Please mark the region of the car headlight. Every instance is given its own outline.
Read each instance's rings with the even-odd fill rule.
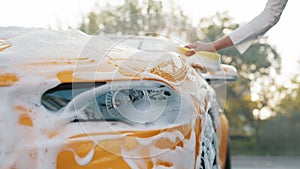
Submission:
[[[192,112],[192,102],[180,94],[163,83],[154,81],[133,81],[129,82],[116,82],[106,83],[105,85],[89,90],[78,95],[67,106],[64,111],[65,113],[76,112],[76,115],[74,121],[120,121],[132,124],[141,124],[160,123],[158,122],[171,124],[181,122],[186,122],[190,120]]]

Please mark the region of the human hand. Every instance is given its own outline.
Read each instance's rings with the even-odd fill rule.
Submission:
[[[213,45],[212,43],[200,42],[195,42],[190,44],[184,47],[191,49],[192,49],[192,50],[185,53],[186,56],[191,56],[195,54],[195,52],[200,51],[202,51],[215,52],[216,50]]]

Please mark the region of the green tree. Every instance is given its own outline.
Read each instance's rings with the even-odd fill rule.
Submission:
[[[297,74],[292,78],[290,82],[286,82],[286,85],[280,86],[281,96],[282,99],[278,103],[275,108],[277,112],[281,112],[278,115],[265,122],[262,128],[262,133],[261,131],[260,136],[264,143],[268,143],[272,142],[272,144],[264,144],[263,148],[267,150],[276,150],[280,152],[285,152],[289,154],[300,154],[300,131],[299,133],[300,127],[300,84],[299,86],[300,78],[300,74]]]
[[[188,17],[184,15],[180,8],[173,8],[173,12],[170,14],[164,14],[162,10],[162,5],[161,1],[150,0],[146,0],[141,3],[137,0],[125,0],[123,5],[117,6],[112,6],[108,4],[102,9],[99,9],[89,12],[86,18],[84,17],[81,24],[79,28],[80,30],[89,34],[114,34],[137,35],[141,35],[152,36],[163,35],[168,37],[172,36],[179,37],[184,37],[184,40],[189,41],[193,41],[197,39],[197,32],[194,28],[188,21]]]

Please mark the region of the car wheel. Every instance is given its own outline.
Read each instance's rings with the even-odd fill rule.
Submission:
[[[214,127],[213,122],[210,115],[208,114],[207,114],[205,119],[204,120],[206,123],[205,127],[203,131],[203,134],[201,138],[202,141],[201,146],[201,154],[200,169],[219,169],[218,156],[218,144],[216,132]]]
[[[228,142],[227,147],[226,158],[225,169],[231,169],[231,161],[230,150],[230,146]]]

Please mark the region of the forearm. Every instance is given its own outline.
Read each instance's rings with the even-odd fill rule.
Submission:
[[[213,42],[212,43],[213,46],[216,51],[218,51],[225,48],[229,47],[233,45],[233,43],[229,36],[226,36]]]
[[[241,53],[247,49],[253,41],[266,32],[273,26],[278,22],[283,11],[288,0],[268,0],[267,4],[263,12],[246,24],[233,31],[229,36],[233,43]],[[243,45],[240,50],[239,48],[239,44],[243,44]]]

